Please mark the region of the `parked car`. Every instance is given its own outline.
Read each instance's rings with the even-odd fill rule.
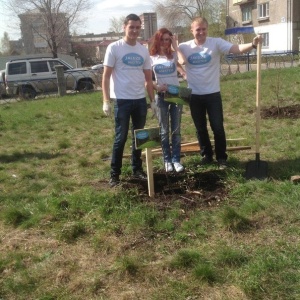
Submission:
[[[56,58],[44,57],[46,58],[33,58],[15,59],[6,63],[5,75],[6,93],[9,95],[18,95],[26,99],[35,98],[36,95],[42,93],[57,92],[58,88],[57,83],[57,75],[55,67],[59,65],[63,66],[65,80],[67,90],[75,90],[80,91],[93,90],[95,85],[98,81],[96,72],[82,68],[74,68],[63,60]]]
[[[104,64],[96,64],[98,65],[94,65],[90,68],[93,70],[95,70],[99,73],[103,73],[104,66],[102,65]]]

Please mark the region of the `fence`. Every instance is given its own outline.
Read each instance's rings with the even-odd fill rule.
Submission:
[[[243,55],[227,55],[222,58],[221,63],[221,67],[220,71],[222,76],[256,70],[257,55],[248,53]],[[262,54],[261,65],[261,70],[272,68],[278,68],[295,67],[300,65],[299,60],[299,51],[295,51],[291,52],[287,52],[267,54]]]

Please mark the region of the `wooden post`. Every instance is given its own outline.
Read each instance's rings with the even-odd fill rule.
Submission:
[[[64,96],[66,93],[66,81],[64,75],[64,66],[60,65],[56,65],[55,67],[57,75],[58,92],[59,96]]]
[[[149,197],[154,197],[155,193],[154,188],[153,168],[152,157],[152,152],[151,148],[147,148],[145,149],[146,155],[146,163],[147,171],[148,189],[148,193]]]
[[[138,129],[134,131],[135,139],[135,145],[136,149],[145,149],[146,157],[147,176],[148,184],[148,193],[150,197],[154,197],[154,183],[153,172],[152,155],[152,151],[151,149],[160,145],[161,144],[160,140],[159,127],[152,127],[154,128],[150,128]]]

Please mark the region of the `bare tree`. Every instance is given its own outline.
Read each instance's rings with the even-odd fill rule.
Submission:
[[[194,17],[199,16],[205,17],[208,21],[210,25],[224,23],[224,29],[225,27],[225,18],[223,13],[225,9],[225,5],[224,0],[180,0],[182,1],[174,0],[163,0],[165,1],[154,0],[154,4],[155,10],[162,21],[164,26],[171,28],[177,28],[181,26],[186,29],[190,25],[191,21]]]
[[[122,16],[118,18],[117,17],[113,17],[109,20],[110,22],[110,26],[109,31],[114,32],[118,34],[122,33],[123,31],[123,24],[125,17],[126,16]]]
[[[40,41],[44,41],[47,45],[52,53],[53,57],[57,57],[57,54],[60,48],[65,42],[69,35],[70,26],[80,21],[80,14],[84,11],[90,8],[90,0],[8,0],[8,8],[21,18],[21,23],[22,35],[30,34]]]
[[[7,32],[4,32],[3,37],[1,39],[1,54],[4,55],[8,55],[10,51],[10,40],[9,36]]]

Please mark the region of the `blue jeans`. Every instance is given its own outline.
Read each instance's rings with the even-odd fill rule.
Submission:
[[[226,147],[226,137],[223,122],[223,112],[222,101],[220,92],[211,94],[203,95],[198,95],[192,94],[190,103],[190,107],[191,113],[197,132],[197,137],[199,142],[200,148],[200,154],[212,157],[213,155],[213,151],[208,132],[207,127],[207,119],[206,115],[207,113],[210,124],[210,126],[213,132],[215,144],[215,149],[216,159],[218,160],[222,159],[227,160]]]
[[[132,139],[132,166],[133,172],[135,172],[142,169],[141,150],[136,150],[135,145],[134,130],[144,128],[146,122],[147,108],[146,97],[141,99],[132,100],[124,99],[116,99],[114,106],[115,128],[115,138],[113,146],[112,158],[111,163],[111,175],[120,175],[121,173],[123,153],[128,134],[130,119],[131,117],[132,125],[131,129]]]
[[[165,101],[163,94],[158,94],[160,95],[156,95],[156,103],[158,108],[158,112],[160,129],[161,142],[164,161],[165,163],[167,162],[171,163],[180,162],[181,142],[181,136],[180,129],[181,123],[182,105],[179,105]],[[170,147],[170,139],[169,122],[171,125],[171,139],[172,147]]]

